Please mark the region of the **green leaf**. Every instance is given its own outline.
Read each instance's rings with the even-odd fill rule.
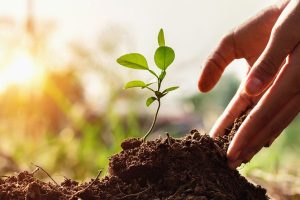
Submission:
[[[135,81],[131,81],[126,84],[124,88],[127,89],[129,88],[140,87],[142,88],[146,86],[146,85],[143,81],[137,80],[133,80]]]
[[[170,87],[164,90],[162,93],[167,93],[171,91],[175,90],[179,88],[178,86],[173,86],[175,87]]]
[[[160,46],[156,51],[154,57],[155,62],[157,66],[158,67],[163,70],[166,70],[169,65],[173,62],[175,58],[175,54],[173,49],[169,47],[165,46]]]
[[[156,97],[149,97],[146,102],[146,105],[149,107],[156,99]]]
[[[164,79],[166,75],[166,71],[162,71],[159,77],[160,80],[163,80]]]
[[[131,54],[126,54],[117,59],[117,62],[121,65],[130,68],[142,70],[148,70],[148,64],[144,56],[138,53],[129,53]]]
[[[159,46],[165,46],[165,42],[164,33],[163,29],[160,29],[158,36],[158,42]]]

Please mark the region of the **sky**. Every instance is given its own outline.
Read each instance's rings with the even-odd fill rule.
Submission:
[[[244,1],[233,0],[133,0],[31,0],[34,4],[34,15],[40,21],[46,20],[55,22],[56,29],[55,34],[57,46],[59,52],[59,44],[72,41],[80,41],[91,45],[95,42],[95,38],[104,30],[112,26],[119,26],[125,29],[129,34],[124,35],[125,39],[132,41],[132,51],[141,52],[147,57],[151,59],[157,46],[156,40],[157,34],[160,28],[164,28],[167,45],[171,46],[176,51],[176,58],[174,63],[174,67],[170,68],[168,82],[181,86],[178,96],[197,92],[197,80],[201,68],[201,64],[210,51],[224,34],[256,13],[263,8],[275,2],[274,0],[242,0]],[[26,0],[0,0],[0,17],[7,16],[15,18],[17,20],[23,20],[26,15]],[[243,61],[238,61],[233,63],[227,73],[234,73],[241,77],[245,74],[246,68]],[[174,98],[171,94],[169,98]],[[150,64],[155,63],[151,60]]]

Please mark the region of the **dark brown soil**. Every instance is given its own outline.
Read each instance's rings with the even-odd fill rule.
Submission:
[[[167,136],[166,138],[160,138],[153,141],[142,142],[137,139],[130,139],[123,142],[122,145],[123,151],[111,157],[109,167],[110,175],[107,176],[100,180],[93,180],[89,183],[80,183],[67,179],[59,185],[52,183],[46,183],[35,179],[33,173],[26,172],[22,172],[17,175],[0,179],[0,199],[5,200],[12,199],[16,200],[20,199],[33,200],[77,199],[92,200],[132,200],[136,199],[141,200],[253,200],[264,200],[269,198],[266,195],[266,190],[250,183],[235,170],[230,169],[227,165],[226,152],[228,145],[238,126],[242,119],[240,119],[224,137],[220,137],[214,140],[207,135],[202,135],[196,130],[191,131],[188,135],[183,138],[177,139]]]

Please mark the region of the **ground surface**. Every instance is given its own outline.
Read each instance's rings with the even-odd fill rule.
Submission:
[[[111,157],[109,167],[110,175],[107,176],[100,180],[96,179],[88,183],[80,183],[67,179],[59,185],[55,183],[45,183],[34,178],[34,173],[22,172],[15,176],[5,177],[0,180],[0,200],[14,199],[39,200],[57,199],[62,200],[69,199],[100,200],[131,200],[135,199],[144,200],[246,200],[260,200],[269,199],[266,195],[266,190],[250,183],[235,170],[232,170],[227,167],[225,154],[229,143],[238,126],[242,119],[233,126],[233,128],[224,137],[220,137],[214,140],[208,136],[200,134],[198,131],[194,130],[183,138],[177,139],[168,136],[144,143],[137,139],[130,139],[122,143],[123,151]]]

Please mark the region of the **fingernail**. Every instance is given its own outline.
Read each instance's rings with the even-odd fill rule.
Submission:
[[[277,137],[272,137],[274,138],[271,138],[269,142],[264,145],[264,147],[268,148],[269,147],[272,145],[276,138]]]
[[[252,94],[253,95],[257,93],[260,89],[262,87],[263,83],[260,79],[256,78],[251,78],[253,79],[248,80],[246,83],[245,89],[248,94]]]

